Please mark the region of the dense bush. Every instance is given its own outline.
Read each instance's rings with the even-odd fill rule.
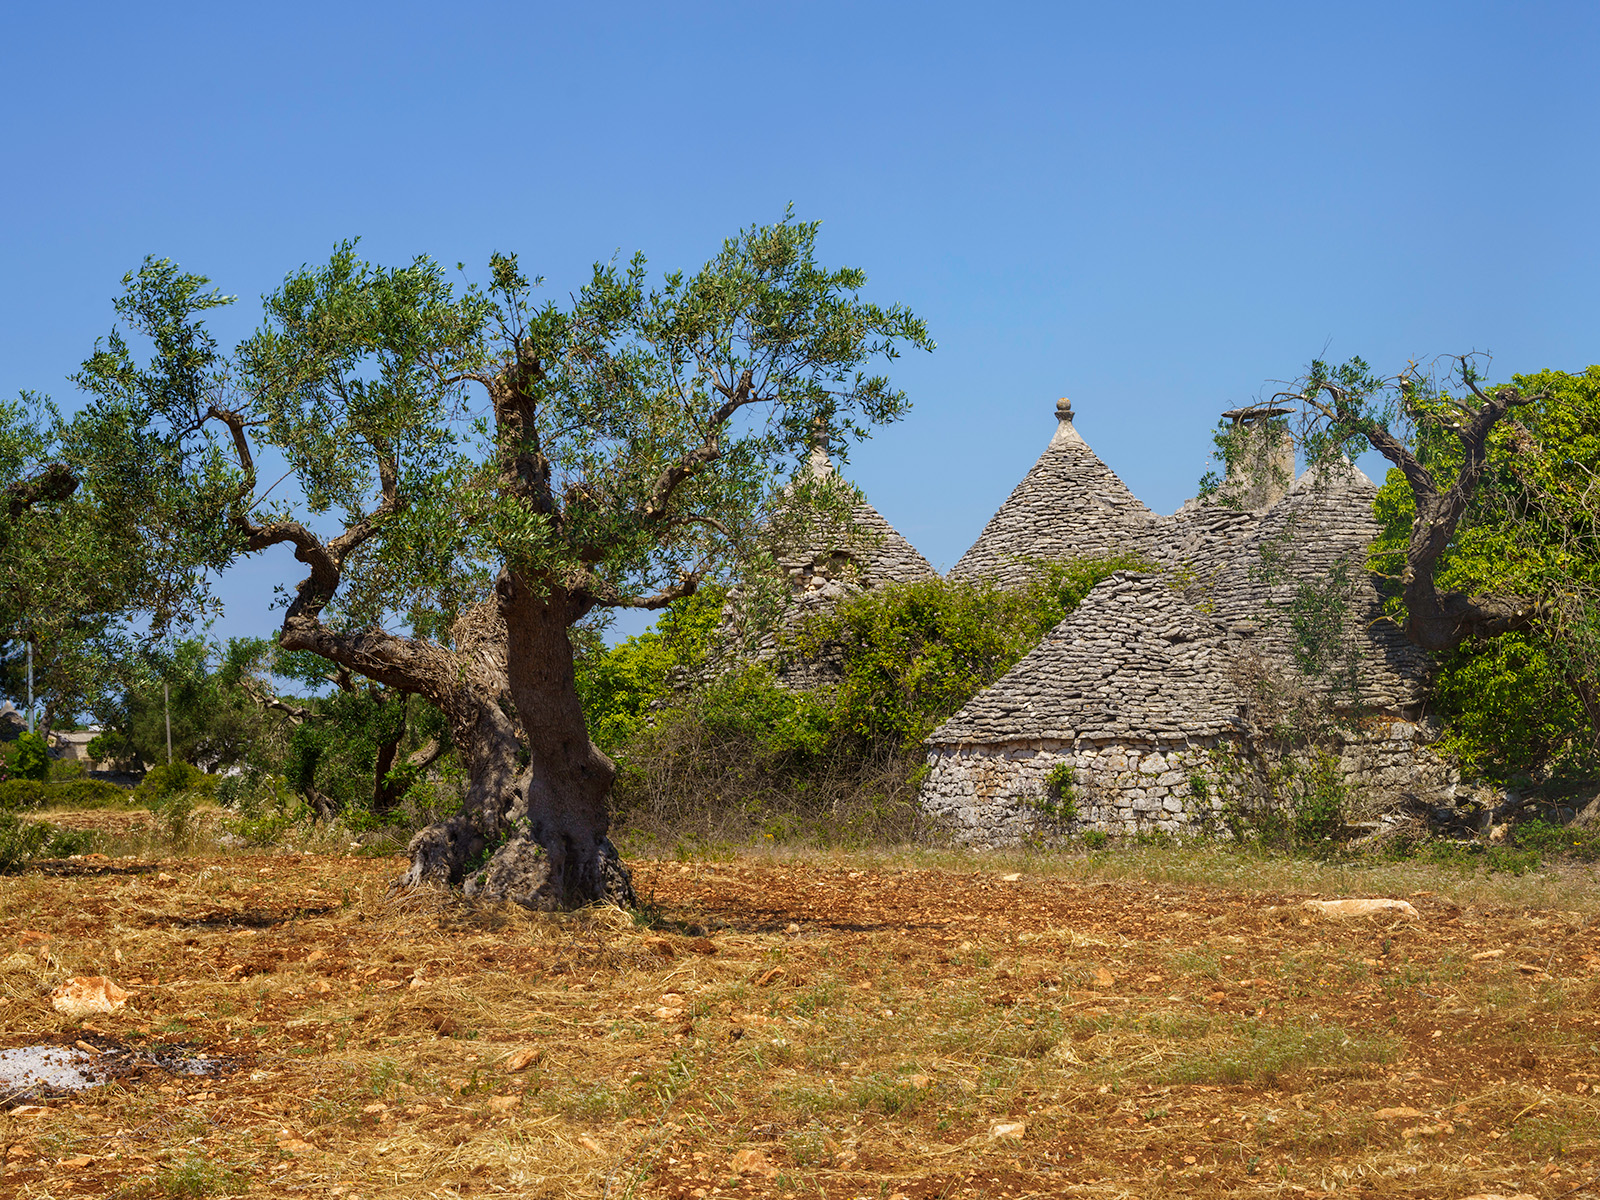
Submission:
[[[84,832],[61,829],[43,822],[23,820],[0,811],[0,872],[13,871],[39,858],[62,858],[86,851],[93,843],[92,837]]]
[[[35,779],[23,778],[14,778],[0,782],[0,812],[39,807],[45,803],[48,795],[47,785]]]
[[[50,784],[46,802],[75,808],[94,808],[117,807],[127,804],[131,798],[129,790],[100,779],[79,778]]]
[[[577,629],[579,650],[577,684],[591,738],[610,753],[621,750],[646,724],[652,708],[672,693],[675,679],[701,668],[726,595],[723,588],[708,587],[670,606],[650,629],[607,649],[593,630]]]
[[[216,779],[189,763],[180,760],[151,768],[133,792],[133,800],[152,808],[158,808],[175,796],[185,794],[195,794],[199,797],[209,799],[215,794]]]
[[[47,744],[42,736],[36,733],[25,732],[6,745],[4,751],[6,772],[10,778],[42,781],[48,778],[50,766]]]
[[[296,794],[283,777],[264,772],[247,772],[231,776],[223,780],[218,792],[219,797],[235,814],[229,825],[230,832],[254,846],[269,846],[277,843],[295,828],[308,825],[315,818],[311,808],[300,795]]]
[[[1040,563],[1029,585],[1010,590],[989,582],[957,582],[936,578],[864,592],[809,621],[791,646],[795,654],[815,656],[830,650],[842,655],[843,675],[831,703],[835,730],[869,752],[914,751],[930,732],[1025,655],[1099,583],[1115,571],[1144,565],[1131,557]]]

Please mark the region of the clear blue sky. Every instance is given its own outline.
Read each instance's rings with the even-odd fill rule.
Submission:
[[[514,250],[560,294],[578,285],[592,260],[642,249],[657,267],[698,266],[733,230],[783,214],[823,220],[823,259],[866,268],[873,298],[905,302],[930,323],[939,351],[898,364],[913,412],[856,453],[850,471],[881,511],[941,569],[953,564],[1049,440],[1055,398],[1071,396],[1087,440],[1151,507],[1169,512],[1195,491],[1215,416],[1322,355],[1362,354],[1385,371],[1438,352],[1493,350],[1495,374],[1599,361],[1600,95],[1594,84],[1600,5],[1568,4],[710,4],[9,4],[1,11],[0,394],[39,388],[71,404],[66,375],[109,327],[119,277],[148,253],[171,257],[242,297],[219,329],[242,335],[283,273],[358,234],[369,257],[482,264],[491,250]],[[225,633],[268,632],[270,587],[300,577],[288,553],[277,549],[228,580]]]

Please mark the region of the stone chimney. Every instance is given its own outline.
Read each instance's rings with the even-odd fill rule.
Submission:
[[[1290,408],[1267,404],[1225,411],[1221,416],[1232,423],[1230,435],[1236,445],[1227,462],[1228,474],[1220,490],[1226,503],[1243,509],[1260,510],[1268,508],[1287,493],[1294,480],[1295,445],[1284,418],[1292,412]]]
[[[1084,445],[1084,440],[1073,426],[1073,407],[1069,398],[1062,397],[1055,403],[1055,414],[1059,424],[1050,443],[1052,447],[1074,442]]]

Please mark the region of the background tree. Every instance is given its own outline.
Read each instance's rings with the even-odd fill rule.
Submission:
[[[106,669],[117,684],[94,710],[105,730],[90,746],[93,757],[149,766],[166,764],[169,722],[173,760],[216,771],[246,763],[267,734],[268,714],[255,699],[271,672],[273,645],[263,639],[245,638],[218,644],[194,637],[139,647]]]
[[[324,820],[338,816],[355,829],[380,826],[399,820],[403,803],[414,794],[428,772],[451,748],[443,715],[420,697],[373,683],[312,654],[276,654],[275,673],[313,688],[330,692],[298,701],[284,699],[258,681],[252,688],[255,699],[264,709],[284,715],[292,724],[280,768],[291,788]],[[433,797],[429,790],[424,801],[431,814]]]
[[[1371,446],[1391,462],[1411,490],[1414,516],[1395,578],[1404,615],[1403,626],[1409,639],[1428,651],[1449,651],[1467,640],[1529,627],[1539,615],[1539,597],[1519,594],[1440,589],[1438,573],[1490,467],[1490,434],[1507,414],[1549,397],[1506,384],[1484,391],[1472,356],[1451,359],[1462,395],[1454,395],[1414,365],[1393,378],[1375,377],[1358,357],[1335,369],[1318,360],[1294,391],[1275,398],[1299,400],[1306,418],[1303,439],[1311,465],[1331,465]],[[1439,448],[1453,442],[1457,452],[1442,455]]]
[[[469,781],[463,811],[414,838],[407,881],[467,881],[470,890],[546,908],[632,894],[607,834],[614,763],[590,741],[576,688],[571,627],[597,608],[661,608],[760,557],[759,527],[783,493],[783,463],[800,459],[818,422],[836,439],[901,415],[906,398],[862,366],[907,344],[932,348],[923,325],[906,310],[862,301],[860,270],[823,270],[814,260],[816,226],[788,220],[738,235],[701,271],[649,285],[643,260],[600,266],[569,305],[538,304],[514,257],[494,256],[489,288],[456,291],[429,259],[391,270],[363,264],[346,245],[323,267],[295,272],[267,302],[265,325],[240,348],[229,387],[204,352],[186,367],[168,352],[208,346],[201,327],[205,281],[148,262],[123,302],[134,310],[149,296],[157,327],[171,334],[143,375],[178,381],[162,398],[161,427],[186,428],[179,460],[196,481],[191,504],[217,500],[229,527],[216,543],[231,553],[287,545],[310,572],[292,593],[278,640],[283,649],[310,652],[388,688],[423,696],[443,713]],[[283,453],[303,502],[271,501],[257,476],[256,448],[264,444]],[[217,453],[225,442],[235,459],[224,472]]]
[[[1600,366],[1578,373],[1548,371],[1513,377],[1511,385],[1524,398],[1488,432],[1478,485],[1434,569],[1437,586],[1446,592],[1532,597],[1533,619],[1495,637],[1469,639],[1442,653],[1433,702],[1452,724],[1447,743],[1468,765],[1498,779],[1525,778],[1554,771],[1588,773],[1599,764],[1600,711],[1594,685],[1600,666]],[[1392,469],[1375,506],[1383,529],[1371,555],[1376,570],[1403,579],[1417,515],[1415,495],[1404,473]],[[1422,393],[1412,403],[1438,417],[1417,423],[1412,439],[1416,456],[1437,478],[1459,475],[1466,452],[1452,427],[1459,413],[1444,397]]]

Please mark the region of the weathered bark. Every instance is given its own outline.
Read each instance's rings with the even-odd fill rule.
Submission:
[[[576,688],[574,659],[568,629],[581,613],[581,603],[550,581],[533,582],[507,574],[498,587],[501,611],[506,620],[508,681],[527,744],[529,763],[525,784],[527,837],[542,848],[545,860],[537,894],[539,905],[563,908],[604,899],[631,906],[635,901],[631,881],[607,835],[609,827],[608,795],[617,768],[590,739]]]
[[[462,886],[467,896],[485,900],[508,900],[539,911],[571,909],[592,902],[636,903],[629,876],[608,836],[609,817],[606,798],[616,768],[589,739],[576,693],[573,661],[563,600],[540,600],[502,580],[498,610],[490,636],[474,647],[458,625],[457,643],[463,659],[477,668],[480,686],[440,707],[452,716],[453,738],[469,772],[469,792],[463,811],[416,834],[408,850],[412,865],[400,882],[404,887],[429,882]],[[502,701],[489,702],[486,684],[495,673],[518,714],[514,722]],[[455,709],[471,712],[471,724],[456,725]],[[528,765],[518,770],[517,757],[526,742]]]
[[[1415,510],[1401,580],[1406,619],[1403,629],[1411,642],[1430,651],[1448,651],[1475,637],[1488,637],[1529,628],[1539,619],[1544,608],[1537,599],[1520,596],[1475,596],[1461,592],[1439,592],[1435,582],[1436,570],[1473,498],[1488,464],[1488,441],[1491,430],[1511,409],[1532,403],[1538,396],[1525,396],[1515,387],[1501,387],[1488,394],[1479,389],[1462,359],[1462,380],[1479,400],[1476,408],[1455,404],[1459,417],[1451,426],[1464,452],[1456,479],[1443,489],[1430,470],[1384,425],[1363,414],[1344,388],[1323,380],[1316,389],[1329,395],[1331,404],[1318,402],[1315,391],[1305,397],[1331,421],[1361,435],[1403,474],[1414,496]]]

